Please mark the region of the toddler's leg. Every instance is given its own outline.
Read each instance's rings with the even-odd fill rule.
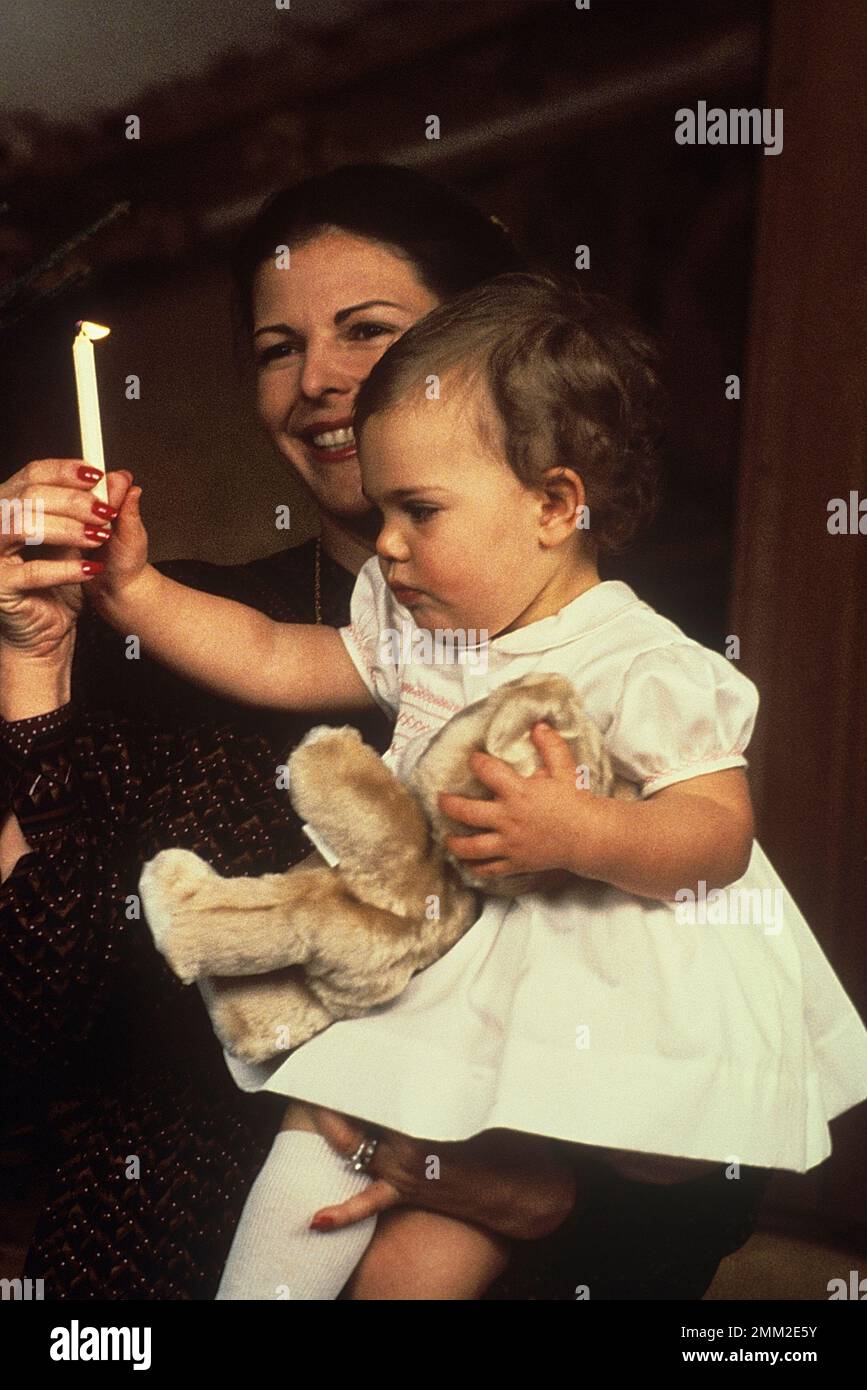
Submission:
[[[477,1226],[428,1210],[400,1208],[385,1212],[379,1218],[376,1234],[347,1286],[346,1295],[351,1300],[476,1300],[505,1269],[508,1262],[510,1242]]]
[[[354,1173],[319,1134],[300,1129],[281,1129],[247,1199],[216,1296],[217,1300],[334,1300],[346,1283],[373,1236],[376,1216],[331,1232],[310,1231],[309,1224],[315,1212],[323,1206],[337,1204],[364,1190],[372,1180],[366,1173]]]

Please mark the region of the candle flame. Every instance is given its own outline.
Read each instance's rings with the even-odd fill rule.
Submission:
[[[91,340],[101,339],[110,334],[110,328],[90,321],[78,321],[76,325],[79,331],[79,334]]]

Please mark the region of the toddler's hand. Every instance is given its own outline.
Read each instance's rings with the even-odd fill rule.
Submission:
[[[524,778],[505,761],[480,751],[470,756],[471,771],[496,795],[494,801],[439,793],[440,808],[447,816],[473,827],[482,828],[488,833],[449,836],[445,842],[456,858],[473,862],[473,871],[483,876],[502,876],[555,869],[592,877],[591,868],[596,861],[596,848],[601,830],[600,809],[608,799],[597,797],[578,784],[578,772],[567,743],[556,730],[541,722],[533,727],[532,738],[543,759],[545,767]]]
[[[108,600],[117,595],[143,572],[148,563],[148,537],[140,516],[139,503],[142,492],[141,487],[131,485],[133,476],[111,471],[107,476],[110,504],[119,510],[110,541],[106,542],[100,557],[105,567],[103,572],[90,581],[85,590],[98,609]]]

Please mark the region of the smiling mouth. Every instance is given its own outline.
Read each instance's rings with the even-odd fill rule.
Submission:
[[[303,438],[312,452],[322,457],[345,457],[357,451],[354,430],[350,426],[332,430],[321,431],[315,434],[305,434]]]

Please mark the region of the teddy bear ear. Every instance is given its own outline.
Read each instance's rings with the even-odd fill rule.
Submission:
[[[599,726],[583,709],[581,699],[567,678],[553,674],[521,678],[502,687],[491,696],[491,716],[484,742],[487,751],[509,763],[524,777],[541,767],[541,757],[531,737],[532,725],[543,720],[555,728],[569,744],[576,763],[588,767],[590,789],[594,794],[611,795],[612,769]]]
[[[529,735],[533,725],[540,721],[548,722],[568,739],[586,719],[581,710],[581,702],[571,683],[560,675],[535,673],[510,682],[501,687],[490,696],[491,714],[485,737],[487,752],[510,761],[510,750],[516,750],[520,744],[533,750],[535,764],[539,761]]]

